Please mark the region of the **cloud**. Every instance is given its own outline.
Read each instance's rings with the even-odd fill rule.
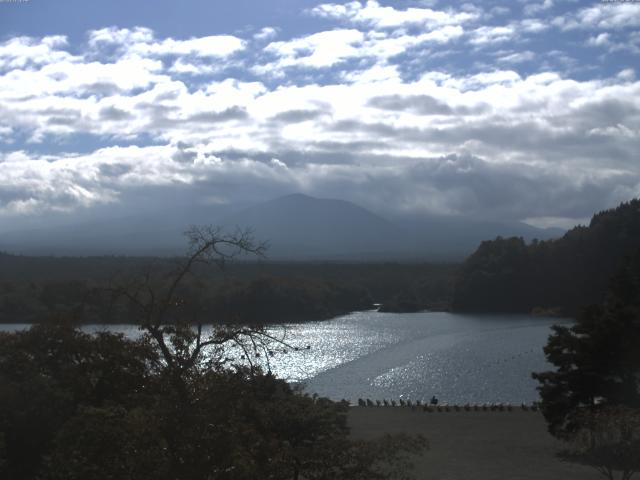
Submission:
[[[376,1],[371,1],[364,2],[356,1],[344,4],[322,4],[315,7],[311,10],[312,15],[340,20],[354,24],[360,24],[377,28],[393,28],[411,26],[422,26],[431,28],[452,25],[460,25],[477,19],[479,14],[470,12],[458,12],[451,10],[433,10],[429,8],[409,8],[405,10],[400,10],[387,6],[382,6]]]
[[[89,43],[90,47],[97,48],[106,46],[113,47],[126,51],[128,55],[149,56],[161,56],[166,55],[206,57],[227,57],[245,48],[246,41],[231,35],[216,35],[180,40],[169,38],[157,40],[152,30],[142,27],[136,27],[132,29],[122,29],[115,27],[110,27],[89,32]]]
[[[392,57],[405,53],[410,49],[426,44],[444,44],[455,40],[463,36],[464,30],[459,26],[446,26],[424,33],[416,34],[373,32],[364,33],[355,29],[347,29],[331,30],[289,40],[270,43],[264,51],[274,56],[275,60],[265,64],[254,66],[251,71],[259,75],[283,76],[283,69],[294,67],[319,69],[332,67],[343,62],[353,59],[362,60],[384,61]]]
[[[359,162],[293,164],[280,158],[226,160],[204,152],[200,146],[169,146],[101,150],[85,156],[35,157],[22,154],[2,157],[0,189],[3,215],[64,211],[132,200],[138,190],[162,187],[165,192],[180,196],[186,204],[204,204],[211,195],[226,202],[246,201],[289,191],[303,191],[318,196],[347,198],[381,212],[400,211],[477,216],[483,218],[518,219],[550,216],[577,218],[587,216],[602,205],[618,201],[638,189],[638,181],[621,172],[611,171],[595,175],[545,164],[498,163],[468,154],[418,158],[380,158],[363,169],[357,164],[366,160],[364,155],[356,156]],[[7,189],[7,177],[14,180]],[[69,170],[71,162],[78,167]]]
[[[292,123],[297,123],[306,121],[315,120],[329,113],[319,110],[308,110],[300,109],[298,110],[290,110],[281,112],[273,116],[272,120],[283,123],[287,124]]]
[[[626,54],[632,55],[637,35],[624,29],[628,24],[599,7],[590,15],[584,8],[567,14],[559,28],[548,28],[540,18],[500,18],[501,25],[483,23],[506,11],[485,12],[467,4],[454,9],[388,7],[376,2],[353,2],[345,4],[323,4],[311,11],[317,30],[286,30],[280,26],[248,29],[244,35],[218,35],[187,39],[165,38],[145,27],[100,29],[88,33],[86,43],[70,45],[65,36],[17,37],[0,44],[0,138],[5,143],[0,154],[0,214],[15,218],[49,212],[92,210],[101,205],[138,207],[144,192],[156,191],[154,208],[170,197],[189,203],[255,201],[297,190],[324,197],[346,197],[380,212],[419,211],[510,219],[579,218],[640,193],[640,167],[636,164],[640,143],[640,83],[636,79],[632,56],[609,57],[607,67],[573,76],[567,62],[585,55],[595,62],[591,46],[606,47],[610,53],[628,38]],[[554,36],[583,36],[586,47],[568,52]],[[573,32],[589,24],[595,31]]]
[[[526,50],[528,51],[524,51],[509,53],[498,56],[497,61],[501,63],[513,64],[517,64],[526,62],[530,62],[536,58],[536,54],[534,52]]]
[[[114,45],[118,46],[142,43],[150,43],[154,41],[154,34],[151,29],[143,27],[134,27],[133,29],[113,27],[108,27],[96,30],[93,30],[88,33],[88,44],[92,49],[107,45]]]
[[[553,20],[553,24],[563,30],[584,29],[614,30],[639,27],[640,25],[640,9],[635,3],[617,2],[603,2],[590,7],[581,9],[575,13],[571,13],[557,17]]]
[[[122,121],[127,120],[132,118],[132,115],[126,111],[113,106],[105,106],[99,110],[99,117],[101,120],[112,121]]]
[[[373,97],[368,103],[370,106],[384,110],[403,111],[414,112],[421,115],[449,115],[454,113],[453,109],[445,103],[427,95],[416,95],[410,96],[390,95],[388,96]]]
[[[128,51],[133,54],[138,54],[142,56],[157,55],[191,55],[199,57],[225,57],[245,48],[245,42],[237,37],[228,35],[217,35],[183,40],[176,40],[169,38],[159,42],[147,43],[136,43],[129,47]]]
[[[0,70],[19,69],[39,67],[44,64],[58,62],[70,62],[81,60],[61,48],[68,46],[67,36],[57,35],[52,36],[46,36],[39,39],[28,37],[15,37],[0,44]]]
[[[278,29],[273,27],[264,27],[252,36],[256,41],[265,41],[270,40],[275,37],[276,37],[278,33]]]
[[[516,36],[516,31],[514,27],[510,26],[482,26],[472,31],[470,42],[475,45],[480,45],[500,43],[508,41],[512,39]]]
[[[219,72],[224,68],[224,65],[216,64],[197,63],[190,61],[186,61],[179,57],[172,65],[169,70],[171,73],[180,74],[192,75],[196,76],[209,75]]]
[[[543,11],[551,9],[554,5],[554,0],[545,0],[541,3],[528,3],[524,6],[523,10],[525,15],[530,16],[535,15]]]
[[[601,33],[596,36],[592,37],[590,37],[587,43],[591,46],[606,46],[610,44],[610,34],[608,33]]]
[[[323,67],[329,67],[347,58],[359,56],[359,52],[355,45],[364,41],[364,34],[358,30],[350,29],[342,29],[322,32],[287,41],[272,42],[265,48],[265,52],[275,55],[278,59],[274,68],[281,68],[290,66]]]

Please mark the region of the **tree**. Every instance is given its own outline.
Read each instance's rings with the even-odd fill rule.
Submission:
[[[253,238],[250,230],[238,230],[231,234],[225,233],[220,227],[206,226],[192,226],[185,234],[188,240],[187,254],[172,270],[154,275],[149,270],[139,277],[108,289],[115,299],[124,297],[140,320],[140,328],[154,340],[164,363],[166,374],[173,379],[177,390],[183,395],[185,375],[202,366],[201,361],[207,361],[207,366],[221,367],[225,362],[225,345],[234,343],[244,351],[247,361],[268,351],[264,341],[271,338],[260,325],[242,326],[230,326],[226,323],[216,322],[207,334],[203,328],[202,307],[197,300],[202,296],[190,294],[189,290],[197,289],[197,267],[212,264],[222,268],[230,261],[241,255],[265,256],[266,244],[257,243]]]
[[[608,296],[604,304],[586,308],[572,327],[555,327],[544,350],[549,362],[556,366],[558,370],[532,374],[540,382],[539,391],[542,399],[541,408],[553,435],[568,442],[573,447],[562,454],[565,459],[593,466],[612,480],[615,471],[621,471],[621,479],[628,480],[639,467],[640,451],[640,313],[640,250],[612,279]]]
[[[78,411],[81,406],[100,408],[111,403],[128,408],[147,406],[153,389],[154,378],[158,375],[157,363],[158,357],[152,345],[144,339],[133,341],[116,334],[102,333],[93,336],[82,333],[69,326],[34,326],[30,330],[0,334],[0,438],[4,438],[4,448],[0,450],[0,458],[4,457],[0,467],[1,477],[19,480],[33,478],[41,468],[58,432]]]
[[[532,374],[540,382],[539,391],[542,398],[542,409],[552,434],[562,438],[570,436],[580,427],[579,416],[585,408],[590,409],[602,405],[610,406],[623,405],[640,409],[640,308],[640,252],[638,252],[612,280],[607,300],[603,305],[587,307],[580,315],[575,325],[570,327],[556,326],[544,350],[548,361],[556,366],[558,370]]]
[[[629,480],[636,472],[640,471],[640,410],[622,407],[612,407],[591,411],[587,411],[582,414],[579,422],[581,426],[570,442],[570,448],[564,451],[559,455],[565,460],[593,467],[603,475],[610,480],[615,480],[615,472],[619,470],[621,480]]]
[[[351,441],[346,423],[347,405],[306,395],[261,369],[260,360],[269,361],[272,344],[279,341],[258,325],[245,325],[204,327],[200,306],[188,293],[197,286],[198,267],[204,264],[221,264],[244,253],[261,255],[264,247],[255,243],[247,231],[226,236],[220,229],[206,227],[189,230],[190,251],[174,270],[149,272],[108,289],[113,298],[123,298],[139,316],[143,336],[135,341],[108,332],[89,336],[68,325],[35,327],[27,331],[0,335],[0,476],[17,480],[107,479],[138,480],[248,480],[257,478],[282,479],[357,479],[408,478],[408,459],[426,446],[422,439],[402,436],[388,437],[376,442]],[[233,344],[245,354],[234,359],[227,346]]]

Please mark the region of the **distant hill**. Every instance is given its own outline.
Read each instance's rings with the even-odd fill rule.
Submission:
[[[412,241],[404,231],[396,225],[369,211],[348,201],[332,199],[319,199],[300,194],[291,194],[240,211],[221,220],[221,224],[229,228],[236,226],[251,226],[256,238],[268,241],[269,245],[268,255],[272,258],[299,259],[366,259],[404,257],[415,252]]]
[[[172,256],[184,253],[186,244],[183,233],[191,224],[212,224],[226,212],[219,207],[200,207],[167,209],[161,212],[112,218],[102,218],[89,221],[74,221],[70,218],[66,224],[14,231],[0,235],[0,251],[27,255],[84,256],[117,255],[140,256]]]
[[[562,237],[566,230],[555,228],[540,229],[521,222],[502,222],[478,219],[467,216],[447,216],[423,215],[421,216],[406,216],[395,219],[396,223],[404,229],[413,238],[419,242],[419,248],[424,252],[437,252],[438,258],[448,260],[459,260],[463,259],[472,253],[482,241],[499,236],[506,237],[522,237],[525,241],[544,240]]]
[[[470,254],[484,238],[498,236],[521,236],[527,240],[561,236],[562,231],[538,229],[522,223],[492,222],[465,217],[409,216],[383,217],[351,202],[335,199],[321,199],[299,194],[293,194],[250,206],[228,205],[205,206],[168,210],[151,214],[75,223],[71,220],[68,225],[10,232],[0,235],[0,251],[29,255],[58,255],[75,256],[98,255],[169,256],[184,253],[185,243],[182,233],[191,224],[215,224],[231,228],[252,228],[256,239],[269,241],[268,257],[275,260],[398,261],[428,260],[457,261]]]
[[[507,312],[554,311],[572,316],[583,306],[602,301],[612,275],[632,255],[640,249],[640,200],[636,199],[612,209],[594,215],[589,225],[574,228],[559,239],[528,244],[521,238],[498,238],[492,241],[486,241],[464,262],[455,284],[452,308],[456,311],[495,312]]]

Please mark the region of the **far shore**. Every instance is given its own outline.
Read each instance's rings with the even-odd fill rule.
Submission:
[[[547,433],[545,420],[540,413],[518,409],[511,411],[469,411],[429,412],[408,407],[350,407],[348,416],[353,438],[369,439],[389,433],[421,434],[429,441],[430,449],[415,459],[416,478],[424,480],[595,480],[602,477],[592,468],[564,462],[556,457],[556,452],[563,448],[563,444]]]

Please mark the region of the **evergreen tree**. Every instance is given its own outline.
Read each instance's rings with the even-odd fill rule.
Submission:
[[[640,408],[640,253],[639,250],[613,278],[607,299],[603,304],[586,308],[572,327],[555,326],[545,350],[548,361],[556,366],[556,370],[532,374],[540,383],[539,389],[542,400],[542,411],[548,421],[550,433],[562,438],[570,438],[581,426],[580,419],[586,410],[595,410],[606,407],[621,406]]]

